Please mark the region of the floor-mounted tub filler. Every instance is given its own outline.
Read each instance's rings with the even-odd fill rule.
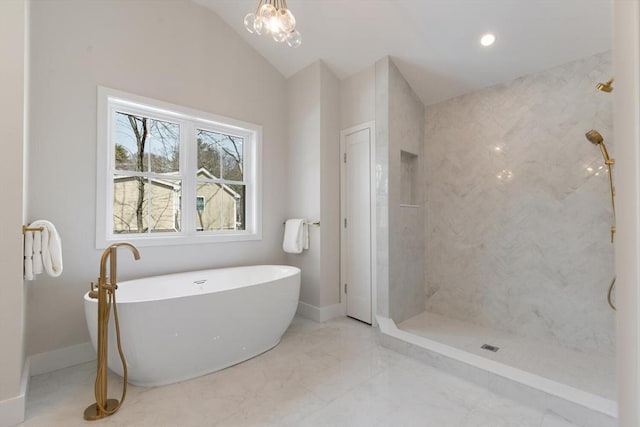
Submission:
[[[231,366],[256,356],[276,346],[291,322],[297,309],[300,287],[300,271],[297,267],[271,265],[216,269],[165,275],[122,282],[118,284],[118,307],[122,345],[127,359],[129,383],[141,386],[159,386],[193,378]],[[84,299],[86,319],[93,345],[97,347],[97,302],[86,293]],[[123,375],[115,340],[109,340],[108,367],[119,375]],[[115,325],[110,318],[109,334],[115,337]]]
[[[120,409],[125,400],[127,388],[127,368],[126,359],[122,350],[121,340],[116,301],[117,279],[117,254],[120,247],[127,248],[132,252],[135,260],[140,260],[140,253],[133,244],[126,242],[119,242],[111,245],[104,250],[100,263],[100,273],[97,283],[91,283],[91,290],[85,295],[85,299],[94,302],[94,324],[97,328],[93,330],[94,339],[93,344],[97,354],[97,365],[96,378],[94,386],[94,394],[95,402],[87,407],[84,412],[84,420],[95,421],[114,414]],[[120,400],[108,398],[108,364],[109,343],[108,334],[110,327],[110,323],[114,323],[116,335],[116,346],[121,364],[122,375],[124,380]],[[107,262],[109,262],[109,274],[107,275]],[[113,313],[113,322],[108,321]]]

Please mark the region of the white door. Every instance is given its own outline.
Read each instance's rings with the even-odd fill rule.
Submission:
[[[371,168],[373,132],[372,125],[365,125],[348,130],[342,132],[342,209],[342,269],[343,296],[346,300],[346,315],[370,324],[372,323],[372,280],[373,276],[372,267],[372,201]]]

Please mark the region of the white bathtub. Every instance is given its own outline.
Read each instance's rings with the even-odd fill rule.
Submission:
[[[298,304],[300,285],[300,269],[288,266],[265,265],[207,270],[152,277],[119,283],[116,295],[123,349],[128,363],[128,382],[142,386],[158,386],[197,377],[247,360],[276,346],[293,319]],[[84,297],[85,314],[93,346],[97,348],[97,300],[90,299],[87,292]],[[108,367],[122,377],[123,372],[117,350],[114,323],[111,315],[109,334]]]

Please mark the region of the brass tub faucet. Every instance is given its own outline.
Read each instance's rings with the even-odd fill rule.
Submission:
[[[102,255],[100,265],[100,273],[97,286],[92,283],[89,297],[98,300],[98,325],[97,348],[97,372],[94,390],[95,398],[95,403],[86,408],[84,415],[85,420],[97,420],[113,414],[122,406],[126,395],[127,383],[127,366],[120,340],[120,330],[116,305],[115,292],[117,288],[117,251],[119,247],[128,247],[133,253],[135,260],[140,260],[140,253],[133,244],[126,242],[120,242],[111,245],[105,249]],[[107,385],[108,329],[111,307],[113,308],[118,351],[122,362],[124,375],[122,396],[120,400],[107,398]],[[106,266],[109,260],[109,275],[107,280]]]

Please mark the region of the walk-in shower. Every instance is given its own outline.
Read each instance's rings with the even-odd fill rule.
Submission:
[[[415,218],[389,204],[389,316],[379,319],[385,345],[510,396],[557,413],[579,425],[598,427],[615,426],[616,398],[615,363],[615,313],[606,305],[605,291],[614,276],[613,237],[615,227],[611,148],[613,131],[611,96],[613,79],[597,84],[612,72],[611,52],[605,52],[427,107],[424,114],[423,195],[420,213],[424,219],[424,282],[422,288],[408,284],[414,276],[395,274],[421,247],[403,236],[399,245],[394,244],[394,219],[400,221],[399,232],[419,236],[419,231],[406,225]],[[585,144],[585,138],[600,148],[601,156]],[[415,304],[424,294],[423,310],[414,310]],[[395,200],[394,188],[390,179],[388,200]],[[396,119],[389,117],[389,126],[393,131]],[[396,120],[406,128],[406,121],[401,117]],[[392,80],[388,87],[402,87]],[[398,105],[397,95],[388,95]]]

